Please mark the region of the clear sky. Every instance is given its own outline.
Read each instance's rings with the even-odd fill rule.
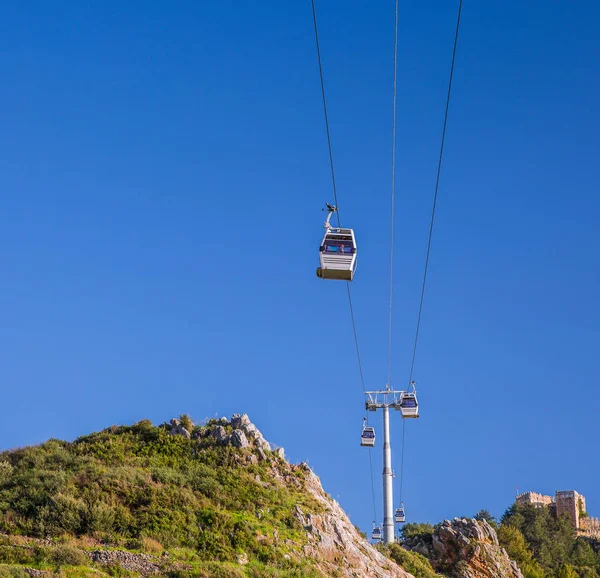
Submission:
[[[324,201],[332,200],[310,1],[112,2],[4,2],[0,10],[0,48],[2,132],[0,143],[0,377],[2,388],[1,448],[13,448],[55,437],[69,440],[94,430],[147,418],[159,423],[186,411],[197,419],[243,411],[294,461],[308,460],[327,489],[364,530],[373,522],[368,452],[358,444],[364,408],[344,283],[316,279]],[[598,444],[599,325],[598,190],[600,78],[597,1],[465,1],[428,281],[415,373],[422,417],[406,424],[403,497],[409,521],[434,521],[487,508],[499,516],[519,490],[575,489],[587,495],[590,514],[600,515]],[[388,265],[394,0],[316,1],[342,222],[356,230],[360,261],[353,286],[357,328],[367,387],[384,387],[387,373]],[[392,383],[399,388],[407,383],[456,17],[457,1],[400,2],[397,192]],[[381,436],[373,456],[378,519],[381,515]],[[401,419],[392,415],[394,466],[400,472]]]

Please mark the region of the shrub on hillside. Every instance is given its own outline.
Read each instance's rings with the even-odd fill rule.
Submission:
[[[50,561],[59,567],[64,566],[79,566],[88,564],[90,559],[79,549],[67,544],[59,544],[50,551],[49,561]]]
[[[401,532],[402,538],[405,539],[415,536],[428,536],[433,534],[434,530],[434,526],[428,523],[407,523],[402,526]]]
[[[384,554],[396,562],[400,566],[416,578],[440,578],[433,569],[429,561],[423,556],[415,552],[405,550],[398,544],[394,543],[381,548]]]

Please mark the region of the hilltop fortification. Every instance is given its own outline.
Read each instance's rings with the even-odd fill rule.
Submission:
[[[516,503],[520,505],[533,505],[539,507],[548,507],[554,516],[560,517],[566,514],[579,535],[600,538],[600,521],[596,518],[591,518],[587,513],[585,496],[574,490],[568,490],[566,491],[556,491],[555,496],[544,495],[533,492],[527,492],[517,495],[516,499]]]

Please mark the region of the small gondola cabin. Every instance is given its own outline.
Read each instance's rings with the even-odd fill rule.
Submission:
[[[317,276],[323,279],[327,279],[353,281],[357,263],[357,247],[353,229],[343,228],[327,228],[319,249],[320,265],[317,269]]]

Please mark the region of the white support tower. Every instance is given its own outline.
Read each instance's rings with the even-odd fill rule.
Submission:
[[[379,409],[383,409],[383,435],[384,439],[383,448],[383,542],[388,544],[394,542],[394,524],[393,481],[389,420],[389,409],[391,408],[397,411],[401,411],[401,405],[402,395],[406,392],[398,390],[391,390],[387,385],[385,390],[373,391],[365,392],[366,399],[365,406],[368,411],[376,411]]]

